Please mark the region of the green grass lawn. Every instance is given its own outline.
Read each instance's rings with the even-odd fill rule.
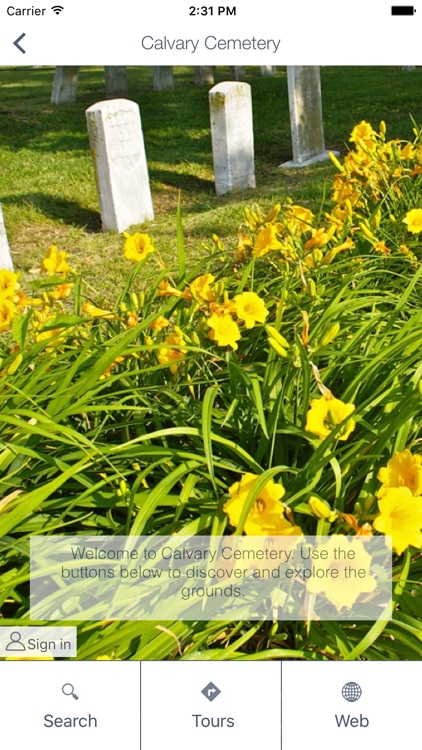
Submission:
[[[84,113],[86,108],[104,97],[103,68],[81,68],[77,104],[55,107],[50,104],[53,68],[3,67],[0,71],[0,195],[15,265],[25,274],[36,266],[51,243],[70,253],[75,267],[88,273],[93,285],[108,300],[126,272],[121,259],[121,240],[116,234],[102,234],[92,159],[90,154]],[[281,67],[274,78],[261,77],[259,68],[248,67],[246,73],[253,95],[257,189],[241,194],[217,198],[214,191],[207,88],[194,86],[192,68],[175,68],[175,90],[153,93],[150,67],[137,67],[128,69],[129,97],[140,104],[156,219],[147,229],[154,237],[163,257],[170,260],[175,256],[174,216],[179,189],[182,193],[187,253],[196,258],[207,252],[203,246],[214,231],[223,238],[232,236],[232,228],[239,223],[244,206],[257,201],[265,207],[289,195],[314,207],[319,204],[324,193],[324,182],[335,170],[330,164],[286,173],[277,166],[291,157],[286,71]],[[409,113],[421,121],[420,92],[422,69],[407,74],[399,68],[323,67],[321,71],[326,148],[345,152],[350,131],[362,118],[376,126],[384,118],[388,126],[387,136],[405,138],[412,135]],[[215,82],[229,78],[228,68],[218,67]]]

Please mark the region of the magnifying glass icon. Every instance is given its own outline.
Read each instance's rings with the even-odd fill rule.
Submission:
[[[69,683],[65,683],[62,687],[62,691],[64,695],[68,696],[72,696],[75,700],[78,700],[79,698],[74,691],[74,689],[73,685]]]

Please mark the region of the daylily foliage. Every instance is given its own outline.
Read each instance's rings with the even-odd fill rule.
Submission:
[[[0,270],[0,329],[3,341],[1,372],[5,414],[2,461],[4,500],[0,499],[0,522],[21,503],[28,502],[28,516],[6,526],[6,534],[60,530],[66,523],[79,532],[113,528],[113,533],[233,533],[240,524],[245,535],[278,536],[328,535],[338,544],[347,545],[347,536],[391,535],[396,579],[409,598],[410,619],[417,596],[412,584],[422,543],[422,459],[420,427],[422,415],[420,348],[420,261],[422,146],[418,131],[413,142],[387,141],[383,122],[377,131],[364,120],[351,131],[351,149],[342,162],[332,158],[336,169],[326,201],[320,209],[286,197],[265,209],[250,206],[230,239],[214,235],[194,271],[185,263],[176,266],[162,262],[159,245],[147,232],[125,233],[122,245],[128,269],[128,285],[114,302],[91,298],[91,289],[69,263],[68,254],[51,246],[41,262],[41,280],[26,285],[13,271]],[[325,586],[324,594],[337,609],[351,607],[358,596],[372,597],[371,563],[362,543],[361,567],[367,572],[365,583],[346,592],[333,583]],[[68,471],[69,479],[35,504],[30,493]],[[321,629],[312,647],[325,655],[327,635]],[[247,508],[262,473],[272,474]],[[73,475],[69,468],[87,457],[87,467]],[[306,590],[316,597],[324,591],[313,582]],[[18,594],[13,605],[18,610],[26,595]],[[7,577],[7,593],[14,588]]]

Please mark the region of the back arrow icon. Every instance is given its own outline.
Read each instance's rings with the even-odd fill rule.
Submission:
[[[26,52],[27,51],[23,49],[19,44],[19,42],[27,35],[24,33],[13,42],[14,46],[16,46],[18,50],[22,52],[24,55]]]

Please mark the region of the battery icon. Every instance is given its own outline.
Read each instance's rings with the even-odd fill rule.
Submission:
[[[413,7],[415,6],[392,6],[391,9],[391,14],[394,16],[412,16],[416,11],[417,10]]]

